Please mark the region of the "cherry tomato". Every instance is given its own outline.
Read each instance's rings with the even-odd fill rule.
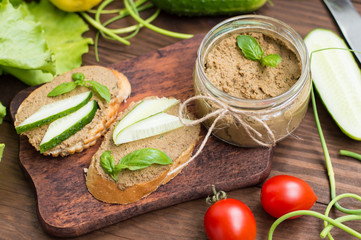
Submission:
[[[210,240],[231,240],[235,239],[250,240],[254,240],[256,236],[256,222],[253,214],[246,204],[240,201],[235,199],[225,199],[218,201],[211,206],[207,211],[204,218],[204,224],[205,230],[207,235]]]
[[[308,183],[303,180],[296,177],[291,176],[287,175],[279,175],[271,178],[266,181],[263,186],[261,190],[261,202],[264,210],[274,217],[278,218],[287,213],[298,210],[308,210],[313,206],[317,199],[317,197],[312,189]],[[296,216],[295,218],[300,216]]]

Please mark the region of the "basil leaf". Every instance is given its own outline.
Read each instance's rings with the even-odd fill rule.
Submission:
[[[115,166],[114,161],[114,157],[112,156],[110,151],[104,151],[102,155],[101,156],[100,164],[106,174],[107,173],[109,176],[112,172],[113,173]]]
[[[1,143],[0,144],[0,163],[3,155],[4,147],[5,149],[5,144]]]
[[[261,47],[256,39],[250,36],[246,35],[241,35],[237,36],[237,44],[238,46],[242,51],[244,55],[247,59],[255,61],[257,60],[261,60],[264,54],[264,53]]]
[[[266,66],[265,65],[272,67],[277,67],[277,66],[281,61],[282,60],[280,56],[277,54],[270,54],[266,56],[267,57],[262,58],[261,62],[262,66]]]
[[[91,86],[93,90],[97,93],[104,99],[108,102],[110,102],[111,98],[109,90],[107,87],[95,81],[91,80],[87,81],[86,82]]]
[[[145,168],[153,164],[167,165],[173,163],[169,156],[163,152],[157,149],[147,148],[136,150],[130,153],[123,157],[117,165],[114,165],[114,157],[112,156],[110,151],[104,151],[100,159],[100,164],[106,174],[108,174],[113,180],[117,182],[119,173],[122,169],[137,170]]]
[[[65,82],[67,83],[63,83],[54,88],[51,92],[49,92],[47,96],[50,97],[54,97],[71,91],[76,88],[77,84],[74,82]]]
[[[85,80],[85,75],[83,73],[79,72],[75,73],[72,74],[72,79],[75,81],[81,81]]]
[[[167,165],[173,163],[171,159],[168,155],[161,151],[157,149],[149,148],[145,148],[143,149],[135,150],[122,158],[119,163],[130,170],[136,170],[145,168],[153,164]]]

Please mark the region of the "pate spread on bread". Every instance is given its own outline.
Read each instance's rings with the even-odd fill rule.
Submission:
[[[91,122],[84,127],[79,131],[51,149],[43,153],[44,155],[61,156],[65,156],[76,152],[80,152],[96,143],[97,139],[104,135],[107,130],[116,118],[120,108],[120,104],[129,97],[131,90],[130,84],[127,78],[122,74],[114,70],[100,66],[83,66],[56,77],[50,82],[34,90],[22,103],[19,108],[15,117],[14,125],[17,126],[43,106],[90,90],[80,85],[70,92],[54,97],[47,97],[48,93],[61,83],[72,81],[72,74],[79,72],[84,74],[87,80],[92,80],[104,85],[109,89],[111,96],[111,102],[106,101],[96,94],[93,94],[92,99],[97,101],[99,108]],[[41,142],[48,128],[49,124],[41,126],[22,133],[28,137],[30,143],[39,151]]]
[[[112,135],[116,121],[110,128],[97,152],[93,156],[87,172],[86,183],[89,192],[97,199],[104,202],[111,203],[125,204],[137,201],[153,192],[161,185],[166,183],[176,176],[183,168],[178,169],[170,174],[170,171],[187,162],[190,158],[194,148],[199,138],[200,130],[200,125],[182,127],[162,134],[132,142],[126,143],[116,146],[113,140]],[[100,164],[100,158],[104,151],[110,150],[115,160],[115,165],[124,156],[136,150],[144,148],[155,148],[160,150],[167,154],[172,160],[174,164],[168,165],[163,165],[153,164],[146,168],[134,171],[128,170],[121,170],[118,175],[118,181],[116,182],[108,175],[105,173]],[[179,103],[166,111],[166,113],[178,116]],[[137,103],[132,102],[129,106],[118,118],[118,120],[122,119],[129,111],[135,107]]]

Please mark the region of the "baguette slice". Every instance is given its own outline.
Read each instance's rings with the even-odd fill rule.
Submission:
[[[156,190],[161,185],[166,183],[176,176],[182,169],[182,168],[171,174],[167,174],[173,169],[188,161],[199,138],[200,130],[200,125],[186,127],[182,127],[172,131],[155,136],[115,146],[112,135],[116,123],[114,123],[107,134],[106,134],[101,146],[92,158],[90,165],[87,172],[86,183],[89,192],[97,199],[104,202],[109,203],[125,204],[134,202],[148,195]],[[128,170],[122,170],[118,176],[118,182],[113,181],[104,171],[100,165],[100,157],[105,150],[110,150],[115,159],[115,165],[124,156],[131,152],[144,148],[156,148],[164,152],[173,160],[173,164],[164,166],[154,164],[144,169],[134,171]],[[165,112],[174,115],[178,115],[179,103]],[[120,116],[118,119],[119,120],[129,112],[137,103],[132,102],[129,106]]]
[[[111,103],[107,102],[96,94],[93,94],[92,99],[97,101],[99,107],[92,121],[81,130],[53,148],[43,153],[45,155],[51,155],[54,157],[61,156],[65,156],[79,152],[95,144],[98,139],[103,136],[109,127],[115,120],[119,112],[120,104],[129,97],[131,91],[131,87],[127,78],[122,74],[114,70],[100,66],[83,66],[56,77],[50,82],[34,90],[22,103],[19,108],[15,117],[14,125],[17,126],[44,105],[49,104],[90,90],[80,85],[70,92],[56,97],[47,97],[48,93],[57,86],[62,83],[72,81],[72,74],[78,72],[83,72],[87,80],[94,80],[108,87],[111,94]],[[49,124],[21,133],[28,137],[30,143],[34,146],[37,151],[40,151],[40,144],[48,128]]]

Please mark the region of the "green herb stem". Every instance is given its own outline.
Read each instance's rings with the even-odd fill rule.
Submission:
[[[123,13],[118,15],[113,18],[110,19],[103,23],[105,24],[102,25],[106,26],[113,22],[114,22],[129,15],[129,12],[125,9],[127,11],[123,11]],[[146,10],[154,6],[154,4],[147,4],[142,6],[141,5],[138,9],[138,12]],[[125,29],[128,27],[124,27],[126,28],[113,29],[109,29],[112,31],[116,33],[119,33],[120,30]],[[145,21],[147,21],[146,19]],[[120,33],[122,33],[121,31]]]
[[[193,37],[193,35],[191,34],[185,34],[169,31],[155,26],[145,21],[140,17],[138,16],[134,10],[134,4],[133,2],[128,0],[124,0],[124,3],[126,8],[129,12],[132,17],[138,22],[142,24],[146,27],[154,31],[164,35],[173,37],[177,38],[186,39]]]
[[[127,40],[119,36],[111,31],[107,28],[105,27],[101,24],[96,21],[87,14],[84,12],[80,12],[81,16],[97,29],[101,31],[102,31],[108,35],[112,37],[116,40],[126,45],[130,45],[130,42]]]
[[[3,154],[5,146],[5,144],[1,143],[0,144],[0,163],[3,155]]]
[[[115,34],[121,34],[125,33],[134,32],[127,36],[121,37],[126,40],[127,40],[135,36],[143,25],[139,24],[123,28],[114,29],[108,28],[106,26],[120,19],[129,15],[129,11],[126,9],[118,9],[118,15],[108,20],[104,23],[101,23],[100,19],[100,15],[105,7],[115,0],[107,0],[102,3],[99,7],[95,15],[95,21],[97,22],[109,31],[113,32]],[[96,60],[99,62],[98,46],[99,40],[99,34],[101,34],[104,38],[112,40],[118,40],[113,37],[114,36],[110,36],[105,32],[99,29],[95,37],[95,43],[94,47]],[[152,3],[143,5],[147,0],[139,0],[134,3],[137,12],[145,10],[154,6]],[[146,20],[148,22],[152,22],[159,14],[159,9],[156,13]]]
[[[334,199],[336,196],[335,177],[330,157],[326,143],[322,130],[318,115],[315,97],[314,91],[312,85],[311,94],[311,95],[313,110],[318,131],[322,147],[324,154],[326,166],[329,178],[330,189],[331,199]],[[361,214],[361,209],[349,209],[342,207],[337,201],[334,206],[340,211],[347,214]]]
[[[347,215],[340,217],[334,220],[341,223],[344,222],[357,220],[361,220],[361,215]],[[321,237],[324,238],[325,238],[327,234],[327,236],[329,239],[330,240],[335,239],[331,236],[330,232],[334,226],[335,225],[329,224],[323,230],[320,234]]]
[[[361,233],[360,233],[345,225],[336,220],[317,212],[308,210],[298,210],[300,211],[296,211],[289,213],[288,213],[277,219],[272,225],[269,231],[268,238],[268,240],[272,240],[273,234],[277,226],[284,221],[289,218],[301,215],[306,215],[316,217],[328,222],[329,223],[339,228],[356,237],[361,239]]]
[[[110,9],[108,10],[101,10],[100,13],[103,14],[113,14],[117,13],[122,9]],[[96,14],[98,10],[99,9],[90,9],[92,10],[88,10],[87,12],[92,14]]]
[[[95,13],[95,21],[96,21],[101,24],[100,19],[101,12],[103,11],[105,7],[114,1],[115,0],[106,0],[102,2],[99,6]]]
[[[145,26],[141,23],[140,24],[134,25],[128,27],[116,29],[111,30],[115,33],[120,34],[121,34],[130,32],[135,31],[137,26],[139,26],[141,28]],[[155,13],[152,16],[145,20],[148,24],[149,23],[153,21],[159,16],[160,10],[161,9],[157,9]]]
[[[361,196],[355,194],[349,193],[344,193],[346,194],[341,194],[332,199],[330,203],[328,205],[325,212],[325,216],[328,216],[332,208],[337,202],[338,201],[343,198],[353,198],[358,200],[361,201]],[[328,231],[324,229],[321,233],[321,237],[323,236],[324,239],[326,233],[329,239],[333,239],[333,238],[329,232],[332,228],[334,226],[327,224],[329,223],[325,221],[324,224],[325,228],[329,229]],[[348,218],[341,218],[339,222],[347,221]],[[361,216],[357,215],[348,215],[343,217],[348,217],[353,218],[350,216],[357,216],[361,217]],[[342,220],[345,219],[347,220]]]
[[[339,153],[340,155],[345,156],[351,157],[361,161],[361,155],[350,151],[344,150],[340,150]]]

